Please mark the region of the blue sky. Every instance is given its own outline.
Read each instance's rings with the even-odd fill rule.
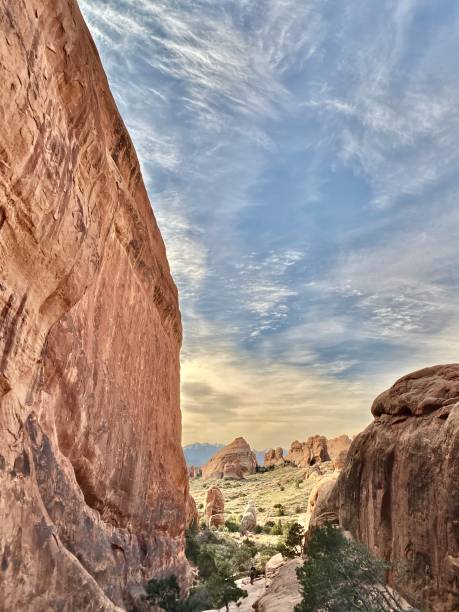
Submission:
[[[185,335],[182,356],[183,442],[225,442],[242,434],[257,448],[280,445],[315,434],[358,433],[369,421],[371,400],[404,373],[437,363],[458,361],[459,299],[458,237],[459,223],[459,3],[451,0],[354,0],[350,2],[299,0],[80,0],[80,5],[97,44],[117,103],[137,148],[152,205],[165,241],[172,272],[179,288]]]

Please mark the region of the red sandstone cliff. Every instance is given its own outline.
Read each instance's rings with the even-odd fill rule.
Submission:
[[[372,408],[375,421],[353,441],[344,467],[333,490],[322,490],[320,502],[314,510],[311,524],[320,524],[323,517],[336,518],[342,527],[388,562],[400,565],[403,571],[400,591],[411,603],[436,612],[453,612],[459,608],[459,363],[423,369],[403,377],[374,401]]]
[[[187,570],[183,540],[188,494],[187,472],[180,445],[179,370],[181,327],[176,288],[171,277],[163,244],[145,190],[134,148],[114,103],[94,44],[74,0],[20,1],[0,0],[0,81],[2,85],[0,96],[0,395],[0,606],[13,610],[111,610],[126,605],[137,586],[158,573],[173,571],[183,578]]]

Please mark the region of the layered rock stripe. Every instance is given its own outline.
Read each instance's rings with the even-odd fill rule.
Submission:
[[[134,148],[112,97],[96,48],[74,0],[20,1],[0,0],[0,78],[2,85],[0,96],[0,356],[0,547],[1,565],[0,606],[16,610],[110,610],[125,606],[148,578],[173,572],[186,582],[188,569],[184,553],[184,527],[195,511],[188,501],[187,474],[180,443],[179,356],[182,333],[177,291],[169,271],[164,245],[147,196]]]

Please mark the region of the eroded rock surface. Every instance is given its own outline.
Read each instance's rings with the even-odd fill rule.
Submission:
[[[297,568],[302,564],[302,560],[298,558],[291,559],[285,562],[278,561],[280,555],[276,555],[272,560],[272,566],[273,574],[270,579],[270,583],[264,595],[253,604],[254,609],[260,612],[293,612],[296,606],[301,600],[300,586],[297,579],[296,572]]]
[[[247,506],[242,517],[241,522],[240,530],[243,535],[249,532],[254,532],[256,528],[257,524],[257,512],[255,504],[253,501],[250,501]]]
[[[340,465],[344,464],[345,459],[352,442],[351,438],[348,435],[344,434],[333,438],[327,439],[327,450],[330,460],[335,464]]]
[[[264,460],[264,467],[279,466],[284,465],[285,461],[283,454],[283,450],[280,446],[275,449],[270,449],[265,453]]]
[[[257,462],[255,454],[243,437],[238,437],[232,442],[217,452],[206,465],[202,467],[202,477],[205,479],[218,479],[222,478],[231,479],[243,479],[245,475],[255,473]]]
[[[323,436],[316,435],[310,437],[304,442],[302,443],[296,440],[292,443],[286,459],[295,465],[301,467],[305,467],[328,461],[330,460],[327,447],[327,439]]]
[[[207,491],[205,505],[205,520],[208,527],[218,527],[224,524],[225,520],[224,510],[225,508],[224,496],[220,488],[216,486],[212,486]]]
[[[422,369],[402,378],[375,400],[372,410],[376,420],[353,441],[346,464],[330,497],[326,511],[337,512],[340,525],[390,563],[401,564],[404,570],[400,591],[414,606],[419,605],[438,612],[451,612],[459,608],[459,364]]]
[[[0,96],[0,361],[0,512],[1,600],[12,610],[109,610],[124,606],[141,584],[153,576],[173,571],[183,580],[188,572],[183,545],[188,493],[187,473],[180,444],[179,369],[181,326],[176,289],[170,274],[163,243],[150,206],[134,149],[114,103],[93,42],[74,0],[0,2],[0,78],[2,85]]]

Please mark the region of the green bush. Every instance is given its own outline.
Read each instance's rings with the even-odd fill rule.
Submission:
[[[315,612],[319,610],[326,612],[336,612],[360,610],[375,612],[401,612],[402,608],[385,582],[385,576],[389,566],[382,561],[377,559],[362,545],[346,539],[338,527],[327,523],[324,527],[315,529],[308,543],[306,562],[297,571],[303,599],[295,608],[295,612]]]
[[[285,514],[285,510],[284,506],[280,503],[276,503],[273,507],[276,511],[276,515],[279,516],[284,516]]]
[[[240,524],[233,518],[231,517],[225,521],[225,526],[229,532],[235,533],[239,531],[240,527]]]
[[[273,526],[270,531],[271,535],[282,535],[283,533],[283,528],[281,520],[279,519],[278,523]]]
[[[180,589],[176,577],[173,575],[164,579],[153,579],[148,582],[146,588],[148,602],[154,605],[156,605],[168,611],[175,611],[180,605],[179,601]]]
[[[302,542],[304,535],[304,527],[297,522],[289,522],[284,525],[283,531],[284,539],[277,545],[277,550],[282,553],[284,557],[292,558],[301,554],[302,550]]]

